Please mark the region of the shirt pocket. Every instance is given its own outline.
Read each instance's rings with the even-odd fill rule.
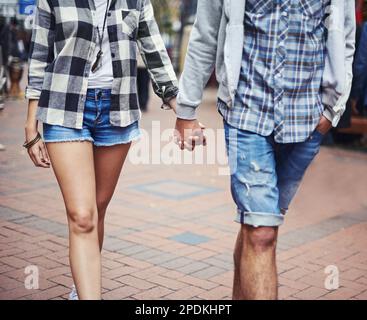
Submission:
[[[260,15],[262,15],[268,13],[272,11],[274,7],[274,1],[272,0],[247,0],[246,3],[246,11],[251,14]]]
[[[130,39],[134,39],[135,40],[137,38],[139,22],[139,11],[137,10],[131,10],[123,9],[125,10],[121,10],[121,20],[122,32],[127,35]]]

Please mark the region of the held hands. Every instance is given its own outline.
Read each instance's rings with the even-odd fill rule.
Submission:
[[[197,145],[202,145],[206,146],[206,138],[204,134],[205,126],[196,120],[186,120],[177,118],[175,127],[174,138],[175,143],[179,146],[181,150],[186,149],[190,151],[193,151]],[[176,104],[177,106],[176,98],[169,101],[169,105],[176,114]]]
[[[182,150],[186,149],[190,151],[193,151],[197,145],[202,145],[206,146],[206,138],[204,132],[205,126],[196,120],[186,120],[177,118],[176,122],[174,139],[175,137],[175,142],[180,148]]]

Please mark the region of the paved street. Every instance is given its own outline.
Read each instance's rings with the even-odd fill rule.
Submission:
[[[223,164],[192,165],[136,164],[139,154],[135,153],[126,164],[108,213],[106,225],[106,239],[103,255],[103,299],[229,299],[231,295],[232,277],[232,251],[238,226],[233,220],[235,211],[229,191],[229,177],[222,174],[226,171]],[[311,167],[281,229],[279,243],[278,266],[281,299],[367,299],[367,154],[323,147],[318,157]],[[66,299],[72,282],[68,263],[68,244],[66,218],[62,198],[52,170],[35,168],[22,148],[24,120],[26,116],[26,103],[22,102],[8,102],[4,111],[0,112],[0,143],[6,144],[7,150],[0,153],[0,299]],[[155,121],[160,120],[161,129],[172,128],[174,120],[170,112],[160,111],[158,99],[154,98],[148,113],[143,116],[142,127],[151,134]],[[221,120],[215,109],[215,96],[213,91],[208,91],[199,116],[209,129],[221,128]],[[24,284],[26,266],[37,265],[39,272],[39,289],[26,289]],[[339,289],[331,290],[325,286],[328,276],[325,272],[326,267],[339,272]],[[221,137],[209,139],[208,149],[224,143]],[[159,147],[149,142],[147,152],[157,156]]]

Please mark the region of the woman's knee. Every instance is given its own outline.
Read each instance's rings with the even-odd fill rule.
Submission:
[[[79,234],[92,233],[96,227],[97,223],[96,225],[97,210],[93,209],[86,209],[80,208],[82,209],[74,209],[68,210],[68,214],[71,232]]]

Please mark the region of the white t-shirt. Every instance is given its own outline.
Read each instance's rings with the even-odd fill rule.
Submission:
[[[107,20],[106,23],[103,40],[102,47],[103,56],[102,57],[102,66],[94,73],[90,71],[88,83],[88,88],[112,89],[113,76],[112,61],[111,55],[110,44],[107,29]],[[103,28],[103,24],[106,10],[107,2],[106,0],[94,0],[96,9],[95,16],[100,33],[102,33]],[[100,49],[99,42],[99,38],[97,34],[97,43],[93,57],[92,62],[92,66],[96,59],[97,55]]]

